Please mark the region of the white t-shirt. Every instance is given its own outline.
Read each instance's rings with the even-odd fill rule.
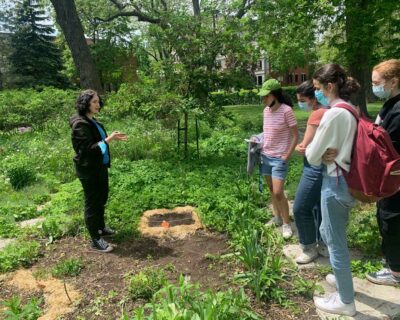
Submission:
[[[335,149],[339,152],[334,163],[327,164],[327,169],[328,175],[333,176],[341,175],[340,167],[349,172],[350,169],[351,155],[357,127],[357,122],[353,115],[348,111],[342,108],[336,108],[335,105],[341,103],[352,104],[340,99],[338,99],[332,102],[332,108],[325,112],[321,120],[320,124],[312,141],[306,150],[306,156],[309,163],[316,166],[320,165],[322,161],[322,157],[328,148]],[[339,165],[338,169],[335,162]]]

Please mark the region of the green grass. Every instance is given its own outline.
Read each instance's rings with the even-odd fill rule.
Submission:
[[[262,118],[264,106],[260,105],[236,105],[234,106],[225,106],[224,109],[233,113],[238,116],[241,121],[249,121],[256,122],[261,118],[262,123]],[[370,114],[370,116],[374,119],[382,107],[382,103],[369,103],[367,108]],[[309,113],[301,110],[296,106],[294,110],[296,118],[299,122],[306,122],[309,116]]]

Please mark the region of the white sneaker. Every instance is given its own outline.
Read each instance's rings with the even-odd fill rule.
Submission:
[[[295,259],[296,263],[301,264],[307,264],[315,260],[318,256],[318,251],[316,247],[313,247],[307,250],[303,250],[302,254],[300,255]]]
[[[334,274],[328,274],[325,279],[326,279],[327,283],[331,286],[337,288],[336,278]]]
[[[314,301],[316,307],[321,310],[328,313],[349,316],[354,316],[356,313],[355,303],[353,302],[349,304],[346,304],[341,301],[340,297],[338,292],[336,292],[325,298],[319,297],[315,298]]]
[[[282,234],[284,239],[289,239],[293,234],[290,224],[283,224],[282,229]]]
[[[318,245],[318,252],[321,256],[329,258],[329,252],[327,247],[324,243],[320,242]]]
[[[266,225],[271,226],[282,226],[283,222],[282,217],[278,216],[279,217],[275,216],[267,222]]]

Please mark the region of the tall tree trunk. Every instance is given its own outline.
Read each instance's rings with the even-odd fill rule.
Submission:
[[[367,103],[367,94],[371,89],[371,61],[373,46],[373,22],[370,21],[371,17],[368,13],[368,0],[345,0],[346,30],[346,35],[347,47],[346,54],[349,67],[349,74],[353,77],[360,83],[361,87],[359,94],[357,94],[353,102],[368,116]]]
[[[56,20],[62,29],[68,45],[71,51],[74,62],[79,74],[80,78],[81,87],[94,89],[99,92],[103,91],[99,75],[92,57],[84,35],[84,31],[76,9],[74,0],[51,0],[56,12]]]
[[[195,16],[199,16],[200,14],[200,5],[199,0],[192,0],[193,10]]]

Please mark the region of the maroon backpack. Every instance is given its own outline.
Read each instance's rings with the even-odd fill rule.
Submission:
[[[393,145],[390,137],[386,130],[371,121],[364,116],[359,116],[355,110],[348,104],[341,103],[334,106],[348,110],[356,118],[358,125],[351,158],[351,163],[349,172],[342,170],[350,191],[353,197],[363,202],[375,202],[382,198],[388,197],[400,191],[400,156],[395,149]]]

